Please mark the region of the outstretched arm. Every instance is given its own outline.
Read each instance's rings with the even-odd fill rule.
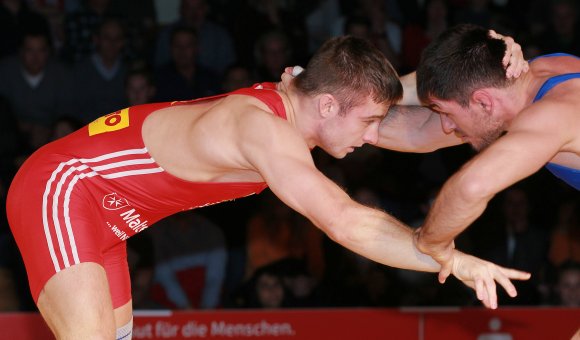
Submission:
[[[445,183],[435,201],[423,227],[416,232],[416,244],[421,251],[430,255],[443,266],[439,276],[441,282],[451,271],[450,259],[453,253],[453,239],[479,217],[495,194],[536,172],[570,141],[577,132],[573,130],[573,124],[565,124],[565,112],[574,112],[573,107],[566,108],[562,105],[552,105],[549,111],[545,102],[536,106],[535,112],[522,112],[526,117],[514,123],[510,131],[467,163]],[[549,114],[539,114],[542,110],[548,112],[554,111],[561,112],[561,122],[554,121],[553,116]],[[566,121],[572,121],[572,117]],[[544,105],[543,110],[540,105]]]
[[[243,125],[248,124],[248,133],[244,135],[244,144],[240,146],[249,162],[267,182],[273,192],[285,203],[308,218],[334,241],[359,254],[382,264],[399,268],[431,272],[439,272],[440,266],[432,258],[419,252],[413,244],[413,234],[411,229],[392,216],[381,211],[364,206],[354,201],[334,183],[315,168],[309,150],[302,139],[292,129],[279,126],[286,123],[273,121],[268,124],[245,119]],[[516,292],[509,279],[526,279],[530,276],[523,272],[508,270],[479,259],[473,258],[459,252],[453,252],[453,274],[475,290],[486,306],[494,308],[497,304],[495,289],[495,281],[500,284],[513,296]],[[254,127],[258,125],[262,127],[258,132]]]

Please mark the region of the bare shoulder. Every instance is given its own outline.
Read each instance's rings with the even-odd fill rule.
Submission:
[[[296,128],[287,120],[278,116],[266,105],[256,98],[247,96],[232,96],[222,103],[226,109],[214,108],[221,111],[220,115],[225,114],[223,124],[228,126],[231,141],[235,142],[235,148],[239,151],[239,155],[245,158],[251,163],[257,158],[276,157],[292,154],[296,156],[302,154],[310,158],[310,152],[304,139]]]
[[[580,91],[580,78],[576,85],[558,89],[557,92],[552,93],[541,100],[531,105],[519,114],[514,120],[509,128],[510,132],[521,132],[532,133],[538,137],[545,136],[546,142],[560,145],[560,150],[580,150],[580,136],[577,134],[580,129],[580,98],[576,95],[572,95],[571,89],[576,87],[576,91]]]

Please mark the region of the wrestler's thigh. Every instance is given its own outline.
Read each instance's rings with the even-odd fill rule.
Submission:
[[[67,268],[54,275],[46,284],[40,294],[37,305],[44,319],[58,339],[111,339],[115,338],[116,326],[111,297],[105,271],[101,265],[91,262],[85,262]]]

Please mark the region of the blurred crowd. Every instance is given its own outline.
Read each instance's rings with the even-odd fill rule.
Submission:
[[[369,39],[384,53],[401,75],[415,70],[423,48],[444,29],[458,23],[474,23],[513,37],[522,45],[526,58],[553,52],[565,52],[580,55],[579,4],[571,0],[113,0],[0,0],[0,199],[3,203],[13,174],[34,150],[83,126],[98,117],[132,105],[158,101],[187,100],[225,92],[263,81],[278,81],[285,66],[306,64],[310,55],[329,37],[348,34]],[[267,191],[259,195],[172,216],[127,241],[135,309],[294,308],[373,306],[479,306],[474,293],[453,278],[440,286],[434,274],[412,272],[381,266],[339,246]],[[515,284],[520,294],[514,299],[500,293],[500,305],[554,305],[580,307],[580,194],[541,169],[537,174],[509,188],[493,199],[482,217],[455,241],[457,248],[503,265],[532,272],[532,280]],[[315,149],[312,154],[318,167],[359,201],[383,209],[415,228],[420,226],[441,184],[474,154],[467,145],[425,154],[406,154],[366,147],[338,161]],[[0,311],[35,310],[28,291],[26,274],[2,209],[0,220]]]

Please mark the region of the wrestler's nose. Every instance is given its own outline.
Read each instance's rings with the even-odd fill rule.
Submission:
[[[378,142],[378,137],[379,133],[378,126],[373,126],[376,124],[373,124],[368,128],[363,137],[364,142],[372,145],[373,144],[377,144]]]
[[[456,126],[455,124],[447,115],[441,114],[440,117],[442,129],[444,130],[444,132],[448,134],[453,132],[456,128]]]

